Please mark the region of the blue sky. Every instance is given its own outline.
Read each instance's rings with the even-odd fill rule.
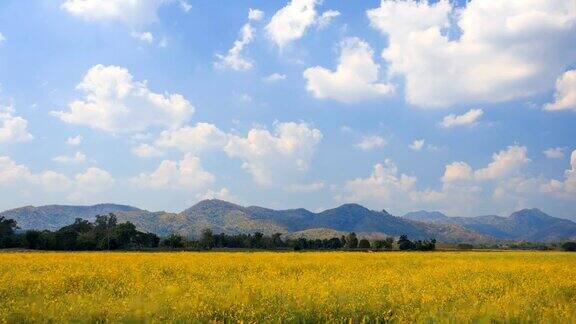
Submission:
[[[507,214],[519,208],[538,207],[553,215],[575,219],[576,178],[576,4],[565,0],[495,1],[448,2],[299,0],[287,1],[68,0],[1,1],[0,5],[0,210],[27,205],[118,202],[153,210],[179,211],[206,197],[277,208],[305,207],[315,211],[351,201],[398,214],[420,209],[439,210],[451,215]]]

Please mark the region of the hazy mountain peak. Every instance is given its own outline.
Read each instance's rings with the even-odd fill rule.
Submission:
[[[447,222],[449,219],[449,217],[442,213],[438,211],[431,211],[422,210],[418,211],[410,212],[402,216],[405,218],[416,221],[429,222]]]

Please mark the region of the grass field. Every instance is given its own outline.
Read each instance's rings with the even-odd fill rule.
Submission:
[[[576,253],[548,252],[498,252],[370,253],[337,252],[315,253],[232,252],[196,253],[0,253],[0,322],[99,321],[153,322],[166,321],[195,322],[201,321],[292,322],[334,321],[373,322],[460,322],[479,321],[574,323],[576,319]]]

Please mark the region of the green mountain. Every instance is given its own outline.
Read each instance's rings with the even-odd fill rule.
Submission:
[[[553,217],[545,213],[538,209],[524,209],[513,213],[508,217],[489,215],[473,217],[449,217],[439,212],[430,212],[422,211],[405,214],[403,218],[411,220],[415,220],[432,224],[450,224],[457,225],[472,231],[499,239],[533,241],[540,241],[545,242],[549,241],[572,240],[576,239],[576,223],[569,220]]]

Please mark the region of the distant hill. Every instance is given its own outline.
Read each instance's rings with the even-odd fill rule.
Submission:
[[[94,220],[96,215],[124,212],[142,212],[137,208],[129,206],[112,204],[99,204],[91,206],[78,206],[50,205],[38,207],[30,206],[23,207],[5,211],[0,213],[3,217],[16,220],[18,225],[22,229],[45,229],[54,230],[72,223],[77,218],[81,218],[90,220]]]
[[[554,217],[547,214],[538,209],[524,209],[513,213],[508,217],[489,215],[473,217],[449,217],[439,212],[430,212],[422,211],[405,214],[403,218],[411,220],[416,220],[433,224],[449,224],[458,225],[472,231],[499,239],[514,240],[537,241],[547,241],[572,240],[576,239],[576,223],[569,220]]]
[[[15,219],[22,229],[55,229],[71,223],[76,217],[92,220],[99,214],[115,213],[120,222],[131,221],[140,230],[151,232],[164,236],[175,233],[189,237],[198,237],[203,229],[210,228],[213,232],[232,234],[261,232],[268,235],[278,233],[307,237],[327,238],[327,236],[336,235],[353,231],[366,237],[398,236],[406,234],[415,239],[435,238],[440,241],[449,242],[488,242],[491,238],[452,224],[433,224],[414,221],[394,216],[384,211],[373,211],[357,204],[347,204],[318,213],[311,212],[305,209],[276,210],[255,206],[245,207],[220,200],[205,200],[179,213],[152,212],[128,206],[105,204],[90,206],[57,206],[25,207],[4,212],[0,215]]]
[[[175,233],[189,237],[198,237],[203,229],[209,228],[216,233],[235,234],[261,232],[265,234],[281,233],[295,237],[319,238],[351,232],[372,238],[405,234],[414,239],[435,238],[439,241],[451,243],[456,242],[485,243],[501,240],[556,241],[576,238],[576,223],[571,221],[550,216],[537,209],[526,209],[515,212],[508,217],[490,215],[473,217],[449,217],[439,212],[418,211],[409,213],[401,217],[394,216],[385,211],[371,210],[357,204],[346,204],[317,213],[304,209],[275,210],[256,206],[245,207],[225,201],[215,199],[202,201],[180,213],[152,212],[129,206],[112,204],[102,204],[91,206],[73,206],[53,205],[36,207],[30,206],[10,210],[0,213],[0,216],[16,220],[21,229],[57,229],[73,222],[75,218],[94,220],[96,215],[115,213],[120,222],[131,221],[140,230],[151,232],[164,236]]]

